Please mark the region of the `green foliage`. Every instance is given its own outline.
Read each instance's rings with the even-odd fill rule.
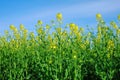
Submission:
[[[13,25],[10,26],[10,31],[5,31],[5,35],[0,37],[0,80],[120,80],[120,75],[119,77],[120,71],[120,31],[119,27],[115,22],[111,22],[111,26],[107,26],[102,18],[101,14],[97,14],[96,16],[98,21],[98,27],[97,25],[98,30],[96,34],[94,34],[91,32],[85,33],[83,28],[82,27],[78,27],[76,24],[72,23],[64,27],[62,27],[62,14],[58,13],[56,17],[57,18],[57,22],[52,21],[52,25],[49,25],[43,26],[41,20],[39,20],[37,25],[36,26],[36,33],[32,32],[27,32],[29,31],[24,28],[24,25],[20,24],[20,29],[18,29]]]

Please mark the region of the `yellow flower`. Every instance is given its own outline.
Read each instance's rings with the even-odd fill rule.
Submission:
[[[23,36],[25,40],[27,37],[28,30],[25,29],[23,32]]]
[[[50,46],[52,49],[56,49],[58,47],[56,45],[52,45]]]
[[[98,26],[98,32],[101,32],[101,28],[102,27]]]
[[[117,35],[119,35],[120,33],[120,29],[117,30]]]
[[[48,25],[46,25],[46,29],[50,29],[50,26]]]
[[[15,29],[15,26],[14,25],[10,25],[10,29],[13,30]]]
[[[120,20],[120,13],[118,16],[118,20]]]
[[[42,34],[43,30],[40,28],[36,31],[40,34]]]
[[[78,33],[78,29],[79,29],[77,25],[73,23],[71,23],[69,24],[70,30],[76,34]]]
[[[96,13],[96,18],[97,20],[101,20],[102,18],[101,14],[99,12],[97,15]]]
[[[51,43],[52,39],[52,38],[50,34],[49,34],[47,38]]]
[[[102,37],[102,33],[101,35],[100,31],[97,35],[96,42],[99,43]]]
[[[38,20],[38,25],[42,25],[44,23],[40,20]]]
[[[72,53],[74,54],[78,53],[74,50],[72,50]]]
[[[56,17],[58,21],[61,21],[62,19],[62,14],[61,13],[57,13]]]
[[[19,48],[19,42],[16,42],[16,48]]]
[[[15,38],[17,39],[20,39],[20,34],[15,34]]]
[[[87,34],[87,38],[90,38],[91,34],[90,32]]]
[[[116,23],[112,21],[111,23],[110,21],[111,26],[115,29],[118,29],[118,27]]]
[[[98,18],[101,18],[102,17],[100,13],[96,14],[97,19]]]
[[[20,24],[20,30],[24,30],[24,25],[22,24]]]
[[[30,35],[32,37],[34,37],[34,32],[31,32]]]
[[[112,48],[114,48],[114,42],[111,40],[109,40],[107,44],[107,49],[110,50]]]
[[[24,32],[24,34],[27,34],[28,30],[25,29]]]
[[[76,59],[77,57],[78,56],[74,55],[73,58]]]
[[[118,29],[118,26],[116,25],[113,26],[115,27],[113,28]]]
[[[35,39],[38,41],[39,39],[39,37],[37,35]]]
[[[101,38],[102,36],[101,32],[100,34],[99,32],[97,35],[97,38]]]
[[[54,45],[53,48],[54,49],[57,47]]]
[[[57,30],[56,31],[60,34],[62,30],[63,29],[59,27],[55,29]]]
[[[107,58],[110,58],[113,54],[113,50],[110,50],[107,54]]]
[[[77,24],[71,23],[70,22],[69,26],[72,31],[73,29],[76,25]]]
[[[106,28],[105,26],[105,30],[108,31],[109,29],[108,25]]]
[[[83,32],[84,30],[85,29],[81,27],[80,30],[80,32]]]
[[[78,30],[78,26],[76,25],[74,29],[75,32],[79,31]]]
[[[84,51],[86,48],[85,44],[81,44],[80,46]]]
[[[63,37],[67,36],[67,31],[63,31],[62,34],[62,36],[65,36]]]
[[[90,43],[87,39],[85,42],[85,45],[88,45]]]
[[[17,27],[16,29],[15,27],[13,31],[15,32],[13,33],[15,33],[19,32],[18,31]]]
[[[10,25],[10,29],[13,31],[15,32],[13,33],[17,33],[18,32],[17,28],[13,25]]]
[[[112,21],[109,23],[113,26],[115,23],[116,22]]]

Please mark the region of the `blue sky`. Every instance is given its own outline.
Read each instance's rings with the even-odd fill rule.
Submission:
[[[96,24],[96,20],[95,16],[97,13],[101,13],[103,17],[106,22],[107,23],[108,23],[113,20],[117,21],[117,15],[120,14],[120,0],[0,0],[0,33],[3,33],[5,29],[9,30],[9,26],[10,24],[14,24],[18,28],[21,23],[25,25],[26,28],[30,31],[31,31],[35,28],[35,24],[36,24],[38,20],[42,20],[44,24],[50,23],[50,20],[56,19],[56,15],[59,11],[60,12],[63,14],[63,22],[65,23],[69,23],[73,22],[80,26],[84,27],[87,25],[88,25],[94,28]]]

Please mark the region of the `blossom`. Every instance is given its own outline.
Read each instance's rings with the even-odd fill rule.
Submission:
[[[42,25],[44,23],[40,20],[38,20],[38,25]]]
[[[117,30],[117,35],[119,35],[120,33],[120,29]]]
[[[78,56],[74,55],[73,58],[76,59],[77,57]]]
[[[84,30],[84,28],[81,27],[80,30],[82,33]]]
[[[42,34],[43,30],[40,28],[36,31],[40,34]]]
[[[102,18],[101,14],[99,12],[97,15],[96,13],[96,18],[97,20],[101,20]]]
[[[98,32],[101,32],[101,26],[96,27],[98,28]]]
[[[26,28],[24,31],[24,33],[25,35],[28,31]]]
[[[13,30],[15,29],[15,26],[14,25],[10,25],[10,29]]]
[[[117,24],[113,21],[109,23],[111,24],[111,25],[114,29],[118,29],[118,28]]]
[[[70,23],[69,26],[71,30],[76,26],[74,23]]]
[[[56,31],[60,34],[62,30],[63,29],[59,27],[55,29],[57,30]]]
[[[118,16],[118,20],[120,20],[120,13]]]
[[[32,37],[34,37],[34,32],[31,32],[30,35]]]
[[[20,24],[20,30],[24,30],[24,25],[22,24]]]
[[[50,26],[48,25],[46,25],[46,29],[50,29]]]
[[[112,48],[114,48],[114,42],[111,40],[109,40],[107,44],[107,49],[110,50]]]
[[[62,14],[61,13],[57,13],[56,17],[58,21],[61,21],[62,19]]]

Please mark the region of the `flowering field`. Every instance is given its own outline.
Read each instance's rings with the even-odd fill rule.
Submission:
[[[120,27],[118,22],[118,25],[113,21],[111,22],[109,26],[105,24],[105,22],[102,18],[101,14],[97,14],[96,16],[97,22],[97,33],[93,35],[93,32],[89,31],[88,33],[84,31],[84,28],[80,27],[73,23],[71,23],[63,27],[62,22],[62,15],[63,14],[59,13],[56,16],[57,21],[52,21],[52,25],[48,25],[48,23],[45,27],[40,19],[35,27],[36,31],[37,32],[28,32],[28,30],[21,24],[19,29],[17,29],[14,25],[10,25],[10,30],[8,31],[6,30],[3,36],[0,36],[0,80],[120,80]],[[120,14],[118,17],[118,21],[119,23],[120,21]]]

